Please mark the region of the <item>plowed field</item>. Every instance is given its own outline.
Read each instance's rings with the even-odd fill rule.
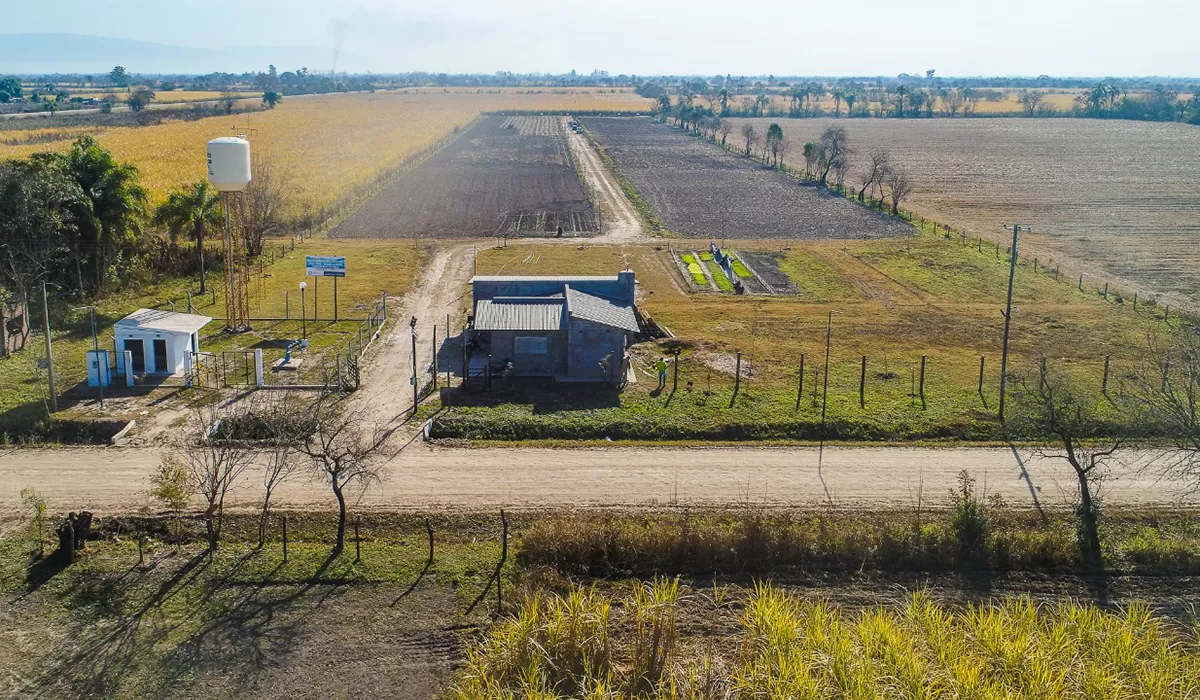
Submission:
[[[1200,139],[1200,128],[1183,124],[1081,119],[964,119],[908,120],[842,119],[835,122],[847,129],[859,164],[875,147],[889,150],[894,162],[911,170],[916,186],[907,206],[921,214],[986,237],[1005,237],[1002,225],[1016,221],[1033,227],[1035,233],[1026,240],[1025,250],[1062,261],[1064,271],[1087,273],[1086,282],[1101,286],[1106,280],[1131,291],[1167,293],[1166,301],[1200,307]],[[743,121],[751,121],[762,134],[771,121],[778,121],[793,146],[787,157],[793,167],[803,168],[802,143],[817,139],[833,119],[796,120],[736,120],[735,134]]]
[[[629,180],[669,230],[687,237],[723,239],[796,238],[819,239],[844,238],[874,238],[911,233],[912,228],[905,223],[804,185],[776,170],[726,152],[715,145],[643,117],[594,117],[581,120],[615,163],[619,173]]]
[[[594,233],[597,227],[594,211],[574,168],[561,119],[557,117],[518,117],[486,116],[453,143],[365,204],[331,232],[334,237],[395,237],[412,238],[556,233],[560,226],[565,235]]]

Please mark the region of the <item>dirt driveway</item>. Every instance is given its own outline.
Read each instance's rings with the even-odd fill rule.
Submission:
[[[432,447],[418,442],[388,459],[382,483],[364,493],[355,507],[394,509],[465,508],[469,509],[672,505],[833,505],[838,507],[915,505],[919,493],[924,504],[943,505],[961,469],[973,474],[982,493],[999,494],[1010,505],[1060,507],[1072,502],[1073,474],[1064,462],[999,448],[827,447],[821,456],[817,448],[649,448],[576,449],[520,448],[463,449]],[[149,505],[147,477],[157,466],[163,452],[156,449],[108,448],[61,448],[40,450],[11,450],[0,454],[0,510],[9,511],[20,506],[20,489],[33,486],[48,496],[54,509],[89,507],[100,512],[125,511]],[[1140,455],[1128,454],[1129,468],[1115,471],[1119,477],[1102,487],[1106,505],[1189,504],[1197,498],[1181,496],[1184,485],[1135,473]],[[322,506],[334,503],[325,485],[300,481],[286,485],[279,493],[279,503],[294,506]],[[248,475],[232,499],[235,505],[254,506],[260,490],[258,475]]]

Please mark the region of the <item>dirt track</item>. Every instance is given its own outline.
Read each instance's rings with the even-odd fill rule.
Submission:
[[[1024,470],[1011,450],[996,448],[900,448],[826,447],[820,471],[817,448],[450,449],[416,443],[387,462],[383,482],[369,490],[356,506],[371,508],[512,508],[730,504],[761,505],[914,506],[920,490],[925,504],[943,505],[962,468],[976,476],[978,489],[1000,494],[1010,505],[1060,507],[1069,503],[1074,478],[1064,461],[1022,456]],[[0,454],[0,512],[19,507],[21,487],[34,486],[47,495],[56,509],[87,507],[104,513],[149,505],[146,479],[162,458],[159,449],[65,449],[13,450]],[[1156,481],[1152,476],[1129,476],[1112,481],[1102,490],[1106,505],[1183,504],[1196,500],[1179,498],[1180,484]],[[333,498],[322,484],[297,483],[286,485],[279,495],[279,503],[293,506],[330,505]],[[249,506],[257,502],[259,478],[249,475],[232,501]]]
[[[638,214],[615,180],[608,168],[604,166],[598,154],[583,135],[567,130],[569,142],[575,158],[582,167],[586,185],[592,189],[598,201],[603,229],[600,236],[592,238],[592,243],[624,243],[637,241],[643,237],[643,228]]]

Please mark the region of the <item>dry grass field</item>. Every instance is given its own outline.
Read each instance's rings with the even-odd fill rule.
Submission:
[[[1085,283],[1121,285],[1127,292],[1163,293],[1170,304],[1200,305],[1200,249],[1195,244],[1200,227],[1196,206],[1196,183],[1200,178],[1200,130],[1183,124],[1080,119],[854,120],[813,119],[780,121],[786,137],[797,145],[787,154],[791,165],[803,169],[802,143],[818,139],[824,128],[835,123],[846,128],[859,162],[876,147],[889,150],[893,161],[911,171],[916,187],[905,206],[919,214],[986,238],[1003,238],[1002,225],[1016,221],[1032,226],[1036,234],[1026,237],[1025,253],[1060,261],[1075,274],[1086,273]],[[771,120],[759,119],[755,123],[763,132]]]
[[[74,137],[90,133],[122,159],[138,165],[155,202],[164,198],[170,188],[205,176],[205,145],[208,139],[240,132],[249,134],[257,149],[279,165],[278,171],[287,173],[292,182],[296,214],[331,206],[344,193],[371,183],[380,173],[464,127],[483,111],[510,110],[645,110],[651,102],[630,93],[610,93],[507,90],[502,92],[448,92],[344,94],[287,98],[275,110],[192,121],[174,121],[146,127],[99,128],[84,126],[51,127],[41,130],[43,136],[51,134],[60,139],[52,143],[28,143],[28,132],[23,130],[21,145],[0,145],[0,159],[22,157],[42,150],[66,150]],[[3,125],[0,121],[0,144],[5,144]]]

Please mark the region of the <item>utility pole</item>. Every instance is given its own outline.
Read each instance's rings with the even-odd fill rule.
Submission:
[[[417,344],[416,326],[417,320],[414,315],[410,321],[412,361],[412,375],[411,379],[413,391],[413,406],[412,411],[414,416],[417,410],[419,387],[418,389],[417,370]]]
[[[47,284],[44,280],[42,285],[43,297],[43,304],[44,326],[47,366],[49,383],[49,397],[51,412],[57,412],[58,409],[57,402],[56,382],[54,373],[48,302]]]
[[[828,316],[827,331],[827,336],[824,371],[824,380],[821,415],[822,435],[822,440],[824,439],[825,431],[827,399],[829,376],[829,366],[831,345],[832,317],[836,312],[830,311]]]
[[[1006,392],[1008,352],[1012,315],[1012,302],[1015,273],[1018,257],[1018,239],[1021,232],[1031,233],[1030,227],[1015,224],[1010,227],[1005,225],[1005,229],[1012,231],[1012,240],[1010,260],[1010,271],[1007,291],[1004,329],[1003,333],[998,418],[1003,424]]]

